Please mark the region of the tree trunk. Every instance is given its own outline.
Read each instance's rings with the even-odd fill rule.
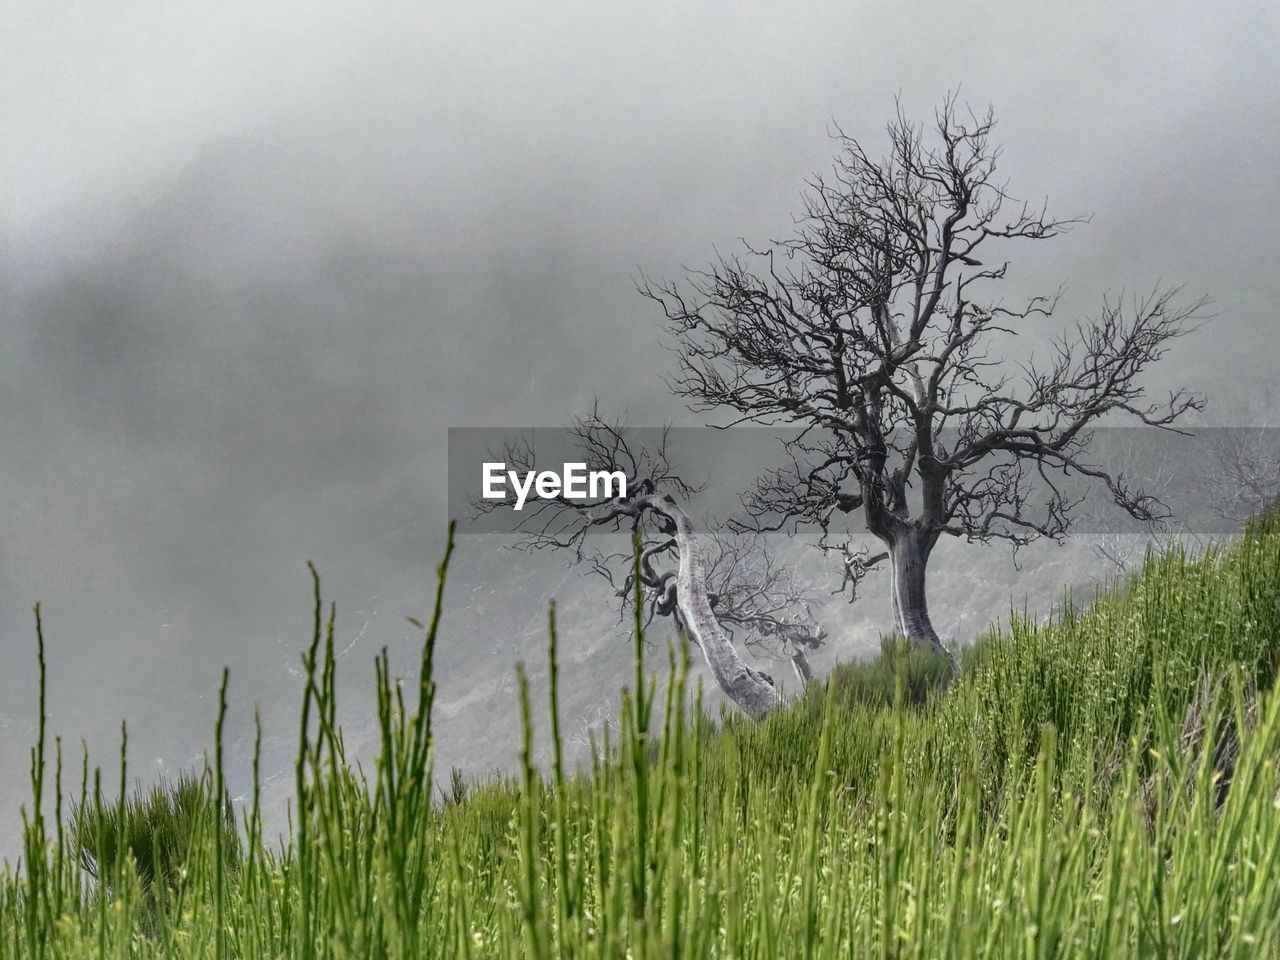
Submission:
[[[926,591],[926,575],[928,559],[933,545],[931,538],[914,529],[907,529],[896,534],[889,543],[891,570],[891,597],[896,630],[913,645],[933,649],[947,656],[953,666],[957,665],[955,658],[944,645],[932,625],[928,610]]]
[[[718,686],[748,715],[757,718],[764,716],[778,701],[777,691],[770,678],[747,665],[740,657],[726,632],[714,615],[708,595],[704,563],[688,515],[673,502],[664,497],[658,509],[674,521],[679,560],[677,579],[677,608],[684,627],[691,640],[698,646]]]
[[[812,670],[805,651],[802,646],[794,645],[791,659],[794,671],[800,683],[801,689],[807,686],[813,679]]]

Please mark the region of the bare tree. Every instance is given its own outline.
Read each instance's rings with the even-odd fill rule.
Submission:
[[[520,521],[517,547],[532,551],[549,549],[569,552],[573,561],[600,575],[612,586],[623,616],[638,599],[645,623],[656,617],[670,617],[700,651],[719,688],[748,715],[761,717],[778,702],[779,689],[772,676],[745,663],[735,644],[740,641],[763,657],[789,660],[803,686],[812,676],[807,653],[821,646],[827,635],[814,621],[810,597],[791,569],[778,562],[759,533],[735,534],[722,529],[698,530],[685,507],[701,488],[682,476],[672,464],[665,429],[652,444],[640,445],[620,423],[605,420],[595,409],[571,428],[573,441],[588,470],[620,471],[627,477],[626,495],[609,499],[584,500],[555,496],[529,502]],[[496,457],[518,472],[532,470],[537,456],[530,440],[510,442]],[[474,505],[480,513],[503,509],[509,500],[477,500]],[[624,546],[608,533],[633,535]]]
[[[889,153],[877,161],[859,141],[837,132],[840,152],[831,175],[812,179],[794,235],[716,262],[681,283],[642,282],[641,291],[662,307],[674,339],[679,364],[671,385],[694,411],[723,413],[722,428],[740,424],[795,425],[790,465],[759,478],[746,500],[752,529],[783,530],[814,523],[826,533],[842,515],[858,513],[888,554],[896,629],[914,642],[944,650],[929,616],[925,577],[931,552],[941,535],[1024,544],[1038,537],[1062,538],[1078,501],[1068,478],[1101,484],[1130,516],[1149,521],[1165,512],[1158,500],[1089,458],[1089,427],[1122,414],[1152,427],[1171,429],[1179,417],[1202,406],[1201,398],[1179,389],[1160,401],[1148,400],[1140,377],[1198,317],[1204,301],[1182,302],[1176,290],[1157,289],[1146,297],[1104,297],[1097,316],[1077,322],[1055,340],[1047,360],[1001,361],[991,350],[1026,321],[1053,316],[1057,293],[1009,306],[998,293],[1010,265],[1004,255],[1015,242],[1050,239],[1083,220],[1052,218],[1045,207],[1016,202],[996,173],[1000,150],[990,141],[995,117],[964,110],[948,97],[928,130],[898,113],[888,127]]]
[[[1094,577],[1095,582],[1104,583],[1123,576],[1145,561],[1149,555],[1163,555],[1176,546],[1199,545],[1202,540],[1185,521],[1173,523],[1164,518],[1154,518],[1142,524],[1138,530],[1112,527],[1107,521],[1109,517],[1098,510],[1087,508],[1081,513],[1099,525],[1099,532],[1092,537],[1094,551],[1108,566]],[[1182,476],[1178,459],[1165,449],[1140,457],[1145,491],[1165,504],[1187,499],[1186,478]],[[1114,506],[1107,513],[1114,515]],[[1096,506],[1108,507],[1105,503]]]
[[[1206,455],[1202,462],[1202,480],[1214,512],[1222,519],[1234,524],[1242,524],[1251,516],[1270,507],[1280,506],[1280,400],[1280,396],[1273,385],[1268,384],[1225,405],[1222,414],[1234,422],[1232,426],[1220,426],[1204,431],[1208,436]]]

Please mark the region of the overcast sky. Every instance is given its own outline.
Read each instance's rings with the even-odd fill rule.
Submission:
[[[876,145],[897,95],[908,113],[924,119],[948,90],[996,111],[1013,193],[1065,214],[1093,213],[1092,223],[1015,264],[1011,289],[1030,293],[1068,284],[1067,314],[1092,310],[1103,291],[1175,283],[1212,298],[1216,321],[1178,346],[1153,382],[1216,390],[1274,376],[1280,247],[1276,170],[1280,168],[1280,17],[1268,3],[395,3],[86,3],[10,0],[3,16],[3,315],[0,338],[0,829],[12,823],[34,711],[30,604],[43,598],[49,624],[55,725],[71,744],[85,737],[109,756],[119,718],[129,716],[141,755],[174,766],[200,750],[173,715],[207,702],[222,663],[230,663],[244,701],[289,690],[308,615],[304,558],[315,559],[350,616],[343,625],[364,666],[380,643],[411,644],[401,615],[421,612],[443,522],[445,431],[450,425],[560,424],[600,394],[642,423],[682,417],[661,386],[667,359],[653,309],[632,290],[638,271],[668,277],[737,242],[786,234],[805,177],[828,164],[832,123]]]

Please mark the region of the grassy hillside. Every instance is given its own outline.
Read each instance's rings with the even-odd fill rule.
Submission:
[[[757,724],[703,714],[687,658],[671,653],[663,709],[641,660],[617,730],[598,748],[590,775],[569,775],[558,758],[545,773],[533,767],[532,727],[548,723],[558,743],[554,621],[551,625],[552,702],[531,704],[521,672],[524,773],[504,783],[452,783],[444,797],[431,796],[430,678],[435,626],[424,643],[422,682],[407,690],[378,665],[382,755],[373,769],[352,769],[334,724],[332,622],[317,600],[309,682],[301,703],[292,836],[284,846],[262,837],[256,802],[245,807],[239,834],[228,828],[220,746],[204,779],[132,797],[103,797],[79,762],[60,763],[54,744],[36,746],[23,865],[0,877],[0,956],[209,957],[683,957],[1280,956],[1280,698],[1271,694],[1280,646],[1280,519],[1256,521],[1233,547],[1194,560],[1176,552],[1151,560],[1139,576],[1047,624],[1016,622],[1007,634],[985,636],[967,655],[966,671],[943,694],[928,682],[937,665],[890,649],[876,662],[839,668],[826,685]],[[74,811],[55,800],[72,776],[82,787]]]

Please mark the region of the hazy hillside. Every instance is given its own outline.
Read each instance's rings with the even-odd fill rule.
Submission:
[[[580,777],[553,762],[540,772],[530,737],[548,726],[545,694],[519,679],[521,755],[515,774],[501,784],[454,783],[442,805],[421,789],[433,727],[392,709],[393,683],[382,680],[378,762],[352,770],[347,737],[334,728],[336,648],[318,634],[303,715],[314,721],[297,769],[296,830],[283,850],[261,849],[264,826],[249,807],[247,846],[213,816],[167,814],[177,833],[160,840],[157,814],[110,820],[108,795],[76,830],[37,818],[26,833],[26,877],[0,877],[0,938],[16,955],[181,956],[614,956],[1065,956],[1270,956],[1280,947],[1279,704],[1273,689],[1280,652],[1280,518],[1272,515],[1227,549],[1197,559],[1173,549],[1085,609],[1067,608],[1044,623],[1017,617],[1005,633],[983,637],[945,692],[933,684],[941,662],[889,651],[869,665],[846,667],[759,723],[664,708],[651,691],[623,695],[609,749]],[[207,805],[224,773],[216,769],[190,796]],[[79,863],[90,862],[100,882],[82,888]],[[129,837],[130,858],[112,854],[111,837]],[[551,723],[568,716],[567,704],[551,696]]]
[[[554,597],[560,610],[564,726],[570,763],[584,758],[589,733],[616,716],[617,693],[631,673],[629,623],[620,623],[605,582],[566,566],[562,557],[514,552],[505,536],[460,537],[452,570],[436,662],[437,779],[445,779],[455,766],[471,777],[517,767],[519,731],[514,664],[524,661],[536,692],[545,684],[546,605]],[[299,658],[310,631],[309,581],[300,563],[296,587],[270,609],[259,595],[265,626],[274,631],[290,625],[292,633],[271,635],[255,625],[237,601],[230,628],[205,621],[217,611],[191,612],[169,662],[195,657],[207,664],[202,672],[185,665],[183,687],[155,681],[166,669],[153,661],[124,667],[131,697],[109,725],[100,726],[89,740],[92,765],[101,765],[106,789],[115,789],[121,718],[129,721],[131,778],[145,783],[201,764],[209,748],[223,637],[236,648],[254,635],[228,636],[231,629],[258,632],[254,671],[232,670],[225,756],[232,795],[242,796],[250,785],[254,706],[261,710],[264,733],[262,756],[265,816],[270,829],[283,829],[297,735],[296,705],[303,683]],[[1065,545],[1042,544],[1020,553],[1016,565],[1006,548],[973,546],[947,541],[939,545],[930,587],[935,622],[943,636],[965,645],[992,624],[1007,623],[1012,610],[1048,611],[1070,591],[1087,597],[1117,569],[1097,552],[1097,538],[1082,537]],[[430,564],[421,561],[394,575],[369,566],[320,568],[326,595],[338,601],[337,644],[341,668],[338,709],[351,758],[371,762],[378,738],[376,707],[370,687],[375,654],[386,644],[396,670],[413,683],[420,636],[404,617],[422,617],[434,574]],[[836,663],[874,655],[891,620],[884,574],[869,578],[855,605],[833,596],[819,614],[831,638],[811,659],[820,676]],[[51,735],[69,731],[94,704],[68,699],[80,667],[69,653],[93,641],[89,625],[68,626],[59,607],[45,605],[50,668]],[[4,767],[24,771],[35,734],[34,631],[27,632],[25,672],[5,678],[25,694],[6,701]],[[0,856],[17,855],[20,803],[29,802],[29,789],[20,777],[0,778]],[[835,587],[831,566],[809,543],[781,541],[777,549],[811,578],[816,596]],[[665,672],[670,625],[658,620],[649,634],[654,670]],[[788,664],[766,667],[793,690],[796,685]],[[706,700],[714,710],[720,702],[719,692],[708,682]],[[80,743],[67,739],[68,756],[79,756]],[[1140,562],[1142,545],[1134,540],[1131,559]],[[539,741],[538,758],[548,759],[546,744]],[[704,675],[695,662],[693,678]]]

